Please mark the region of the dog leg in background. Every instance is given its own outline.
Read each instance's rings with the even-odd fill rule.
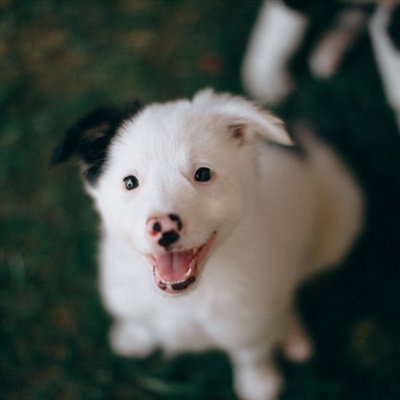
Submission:
[[[395,5],[399,6],[397,2],[390,2],[378,7],[371,20],[369,25],[369,29],[375,56],[388,102],[394,111],[397,120],[397,124],[400,132],[400,52],[391,41],[387,31],[391,12],[390,5]]]
[[[310,69],[313,75],[318,78],[329,78],[336,72],[339,65],[346,53],[356,41],[356,40],[366,27],[369,15],[369,11],[368,6],[359,5],[352,7],[345,7],[337,17],[332,28],[328,32],[320,41],[316,48],[312,53],[309,62]]]
[[[265,0],[262,6],[245,55],[242,68],[242,81],[249,94],[262,103],[276,103],[283,99],[290,91],[292,87],[291,79],[287,69],[288,62],[299,46],[301,42],[308,23],[307,18],[302,14],[288,7],[281,1],[271,1]]]

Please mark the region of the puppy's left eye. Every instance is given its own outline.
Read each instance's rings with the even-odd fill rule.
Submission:
[[[211,171],[209,168],[204,167],[197,169],[197,171],[195,173],[194,179],[199,182],[206,182],[210,180],[211,178]]]
[[[138,187],[139,186],[139,182],[137,178],[135,176],[131,175],[125,178],[124,179],[125,186],[127,190],[132,190]]]

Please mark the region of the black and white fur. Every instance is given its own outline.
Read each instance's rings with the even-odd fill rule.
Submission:
[[[374,1],[344,0],[337,2],[339,9],[332,24],[321,37],[309,57],[309,70],[316,78],[325,79],[335,74],[343,57],[354,44],[361,33],[368,28],[372,42],[374,53],[381,76],[388,103],[393,110],[400,130],[400,2],[396,0],[380,0]],[[277,103],[284,99],[293,88],[293,82],[288,69],[289,62],[300,46],[312,18],[316,18],[314,8],[325,7],[324,1],[316,0],[264,0],[255,25],[244,57],[242,69],[242,80],[247,92],[259,102],[269,104]]]
[[[295,360],[306,360],[312,352],[312,345],[293,309],[293,297],[298,285],[306,279],[339,264],[350,251],[362,227],[363,215],[363,196],[353,176],[335,153],[310,135],[301,138],[303,152],[289,151],[293,143],[280,120],[243,98],[204,90],[193,98],[142,107],[136,103],[124,110],[105,108],[93,112],[76,123],[56,147],[52,160],[55,165],[77,155],[81,163],[84,184],[101,216],[100,267],[100,288],[105,306],[115,320],[110,335],[111,346],[118,354],[135,357],[146,356],[159,347],[167,354],[219,349],[228,353],[233,365],[235,391],[242,400],[276,400],[281,384],[281,377],[274,364],[273,351],[280,346],[288,357]]]

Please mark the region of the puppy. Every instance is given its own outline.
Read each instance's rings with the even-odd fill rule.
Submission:
[[[349,171],[333,152],[308,134],[305,139],[303,152],[297,152],[281,121],[243,98],[204,90],[191,99],[141,107],[138,103],[125,110],[106,108],[95,111],[76,123],[66,134],[54,151],[52,162],[57,164],[73,156],[79,156],[85,186],[101,216],[100,271],[100,287],[105,306],[115,320],[110,336],[111,347],[123,356],[143,357],[160,347],[169,356],[181,352],[195,352],[214,348],[227,352],[233,364],[235,389],[239,398],[247,400],[271,400],[276,398],[281,384],[280,376],[273,363],[272,351],[279,345],[290,359],[305,360],[312,353],[312,346],[293,310],[293,296],[299,284],[307,278],[339,263],[348,253],[362,226],[363,204],[361,191]]]

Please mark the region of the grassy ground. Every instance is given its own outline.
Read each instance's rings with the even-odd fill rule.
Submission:
[[[167,399],[233,399],[230,365],[224,355],[213,353],[197,356],[186,355],[167,362],[158,353],[143,361],[127,360],[111,355],[106,338],[110,321],[100,304],[97,288],[95,259],[97,218],[81,188],[76,166],[71,165],[49,171],[48,164],[52,148],[63,131],[81,115],[96,105],[139,98],[144,102],[180,97],[206,86],[240,93],[239,64],[259,2],[241,0],[118,0],[112,1],[0,0],[0,313],[0,399],[127,399],[144,400]],[[386,105],[367,36],[363,37],[346,60],[339,74],[328,82],[315,82],[310,77],[304,63],[304,54],[322,27],[316,24],[292,66],[298,85],[292,97],[276,111],[285,118],[294,114],[308,116],[326,138],[339,148],[356,170],[365,186],[369,207],[366,233],[348,261],[340,270],[306,286],[299,296],[300,307],[316,342],[317,356],[304,366],[295,366],[280,360],[287,379],[282,399],[332,400],[353,399],[400,399],[400,325],[399,204],[400,140],[391,114]]]

